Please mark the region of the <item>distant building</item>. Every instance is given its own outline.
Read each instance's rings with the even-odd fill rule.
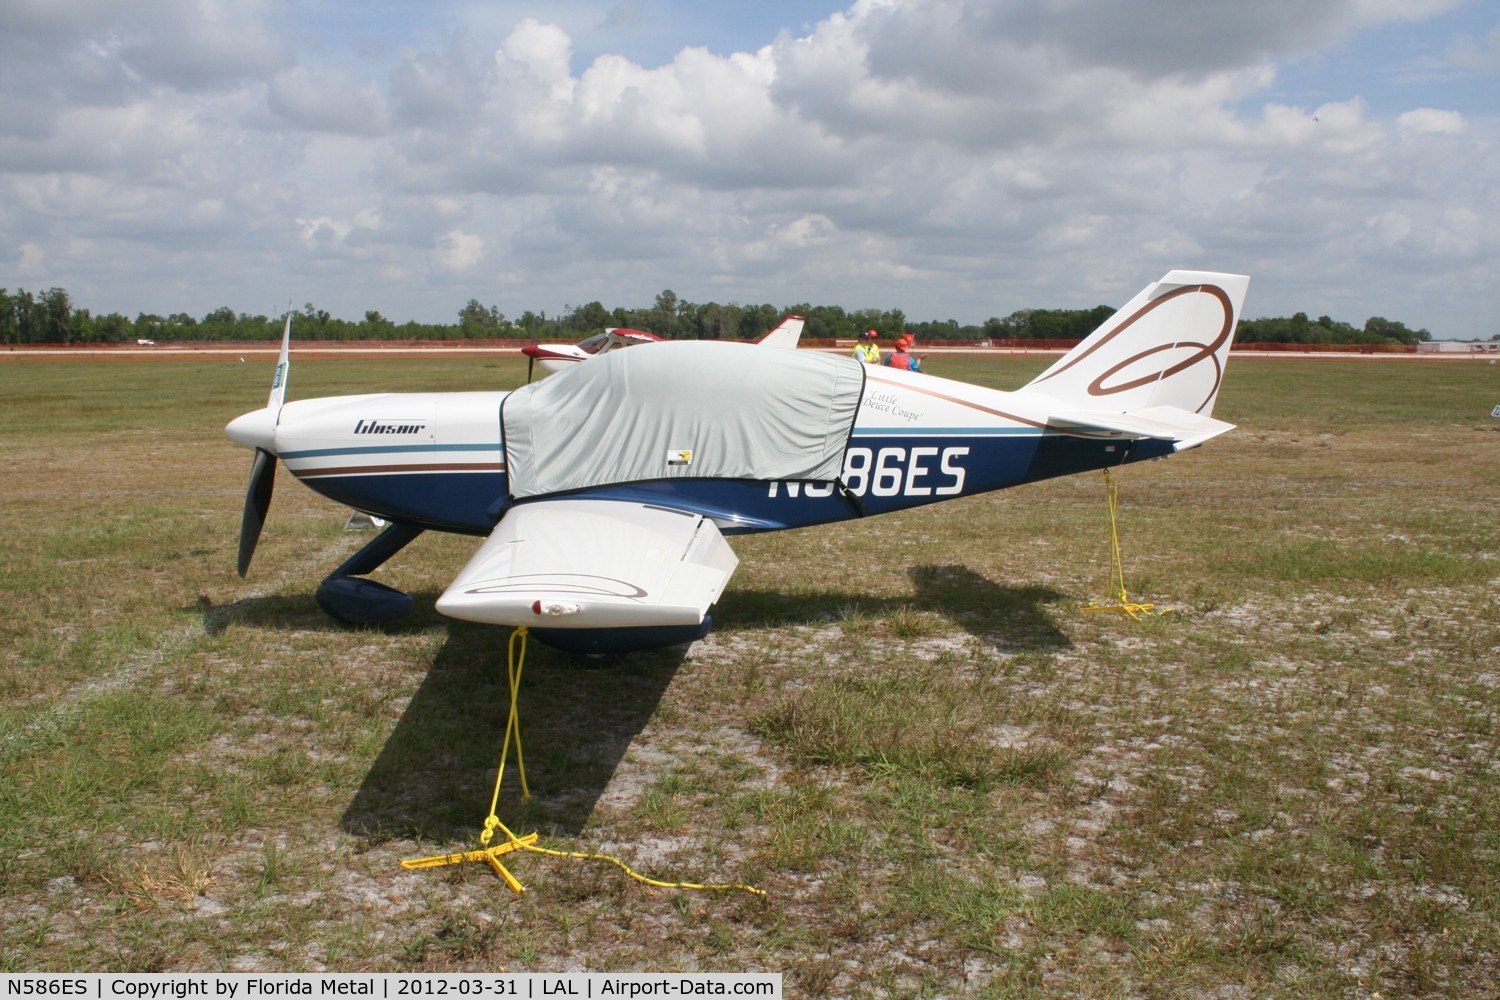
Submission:
[[[1474,343],[1451,341],[1429,341],[1417,343],[1416,348],[1418,353],[1441,353],[1445,354],[1458,353],[1470,354],[1477,353],[1484,353],[1493,354],[1500,353],[1500,343],[1492,342],[1486,343],[1482,342]]]

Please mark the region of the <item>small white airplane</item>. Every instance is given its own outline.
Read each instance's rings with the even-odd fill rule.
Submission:
[[[666,341],[649,350],[613,351],[515,391],[369,394],[285,402],[290,317],[267,406],[231,421],[226,433],[255,453],[240,538],[238,571],[245,575],[269,506],[276,459],[312,490],[391,524],[321,583],[316,598],[325,611],[344,622],[369,625],[408,614],[412,598],[365,577],[428,529],[487,538],[437,602],[438,611],[456,618],[528,629],[539,640],[570,652],[602,654],[680,644],[702,637],[712,625],[708,613],[738,563],[724,536],[837,522],[1172,454],[1233,429],[1211,416],[1249,279],[1239,275],[1174,270],[1142,291],[1083,342],[1018,391],[1006,392],[811,351],[767,351],[736,342]]]
[[[636,345],[661,342],[663,338],[649,332],[626,328],[606,328],[604,333],[591,336],[573,344],[528,344],[522,347],[522,352],[531,362],[539,365],[545,372],[552,373],[560,371],[571,365],[613,350]]]
[[[574,344],[529,344],[522,347],[522,353],[528,357],[528,384],[531,379],[532,365],[538,365],[548,373],[559,372],[576,363],[625,347],[664,342],[664,338],[648,332],[629,328],[606,328],[604,333],[591,336]],[[788,316],[778,325],[757,341],[757,345],[793,349],[797,347],[805,320],[798,316]]]

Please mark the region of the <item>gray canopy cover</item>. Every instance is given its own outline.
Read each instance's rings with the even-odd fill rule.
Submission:
[[[508,394],[500,410],[511,496],[527,498],[604,485],[673,478],[832,481],[839,475],[863,390],[864,366],[848,357],[720,342],[667,342],[606,353]]]

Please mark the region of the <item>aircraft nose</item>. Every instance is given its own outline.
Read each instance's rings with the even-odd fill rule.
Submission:
[[[275,433],[279,411],[268,407],[238,416],[226,426],[226,434],[239,445],[252,449],[259,448],[275,455]]]

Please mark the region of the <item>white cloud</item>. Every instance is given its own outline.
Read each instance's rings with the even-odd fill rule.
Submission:
[[[778,229],[779,238],[794,247],[805,248],[826,244],[837,236],[837,229],[829,219],[820,215],[805,215]]]
[[[565,103],[571,96],[574,84],[570,69],[571,40],[561,29],[554,25],[527,18],[520,23],[504,42],[496,56],[497,63],[504,69],[509,66],[521,67],[529,78],[547,85],[549,100]]]
[[[463,272],[473,269],[483,258],[486,242],[479,236],[453,228],[440,237],[434,258],[442,269],[452,272]]]
[[[1400,115],[1397,120],[1398,128],[1407,133],[1444,133],[1455,134],[1462,133],[1466,127],[1466,122],[1462,114],[1452,111],[1427,108],[1420,108]]]
[[[316,218],[306,218],[298,219],[299,235],[303,241],[316,244],[342,241],[352,230],[352,225],[326,216],[320,216]]]
[[[38,244],[28,242],[20,245],[16,266],[17,274],[22,277],[32,278],[45,273],[46,253]]]

